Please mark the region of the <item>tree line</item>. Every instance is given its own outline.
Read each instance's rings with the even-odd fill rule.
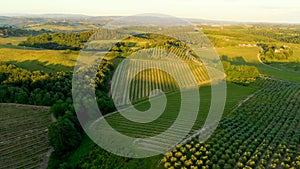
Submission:
[[[12,26],[4,26],[0,27],[0,37],[5,37],[3,38],[10,37],[14,37],[31,36],[36,36],[40,34],[46,33],[50,33],[52,31],[50,31],[43,29],[36,31],[38,30],[31,30],[23,29]]]
[[[55,50],[67,50],[65,49],[74,50],[80,50],[85,47],[84,46],[87,41],[91,38],[91,40],[107,40],[117,38],[122,35],[118,36],[118,32],[114,30],[104,29],[96,29],[98,30],[93,30],[81,32],[67,32],[69,33],[58,32],[54,33],[50,32],[45,32],[45,33],[34,36],[34,35],[28,37],[26,41],[21,42],[19,45],[22,46],[38,48],[50,49]],[[95,48],[99,50],[103,48],[108,49],[109,45],[99,46],[97,46],[104,43],[95,43],[98,44],[93,47],[90,43],[89,46],[93,48],[91,49],[96,49]]]
[[[93,33],[93,31],[87,31],[89,32],[71,33],[64,33],[60,32],[54,33],[44,33],[36,36],[32,36],[28,37],[26,41],[21,42],[19,45],[22,46],[38,48],[50,49],[59,50],[64,50],[68,49],[73,50],[78,50],[82,49],[85,42],[87,42],[90,37]]]
[[[243,85],[248,85],[253,82],[259,77],[259,71],[255,66],[239,65],[234,65],[232,64],[228,61],[222,61],[222,62],[226,76],[226,80],[229,82],[230,82]]]

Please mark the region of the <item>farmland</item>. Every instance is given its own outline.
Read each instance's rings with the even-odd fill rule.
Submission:
[[[95,87],[95,91],[97,106],[105,116],[92,123],[87,117],[85,127],[110,135],[111,129],[101,123],[105,121],[118,132],[137,139],[135,143],[142,149],[162,153],[153,157],[138,159],[119,157],[97,146],[82,129],[77,118],[72,96],[72,71],[83,44],[79,34],[71,31],[91,29],[94,25],[87,23],[70,24],[58,22],[54,27],[50,23],[27,25],[28,29],[38,30],[42,28],[60,32],[59,33],[30,37],[14,37],[0,38],[0,80],[0,94],[2,102],[42,105],[52,107],[43,107],[13,104],[0,104],[0,126],[0,168],[45,168],[51,144],[53,151],[48,168],[165,168],[172,169],[183,168],[244,169],[285,168],[296,169],[300,168],[300,117],[299,113],[300,105],[299,65],[300,47],[293,31],[273,25],[265,27],[260,25],[220,26],[198,26],[212,42],[221,59],[226,72],[227,84],[227,93],[225,109],[219,126],[210,138],[204,142],[199,142],[197,137],[202,136],[203,127],[212,103],[212,79],[208,75],[209,70],[218,81],[226,77],[213,67],[205,65],[197,60],[193,52],[181,42],[165,36],[154,34],[139,34],[122,40],[114,45],[98,67],[95,82],[87,85]],[[116,108],[121,108],[134,103],[129,109],[144,112],[164,102],[164,96],[167,101],[160,118],[148,123],[138,123],[125,118]],[[265,43],[270,46],[289,46],[294,53],[285,60],[272,59],[269,64],[261,62],[260,56],[263,49],[256,44]],[[198,103],[194,94],[199,91],[200,97],[196,118],[174,125],[170,132],[153,139],[142,139],[156,136],[169,129],[177,118],[182,107],[189,107],[184,113],[187,118],[193,103]],[[88,58],[104,56],[103,50],[118,39],[108,40],[114,33],[107,31],[100,40],[90,44],[86,51],[99,54]],[[89,93],[80,93],[78,97],[88,103]],[[194,76],[197,88],[193,89],[193,79],[189,78],[189,73]],[[52,123],[50,117],[51,112],[58,120]],[[184,139],[178,139],[178,133],[186,133]],[[151,54],[145,58],[138,57],[147,55],[138,51],[141,50]],[[188,97],[182,99],[181,87]],[[90,80],[88,76],[81,76],[80,80]],[[84,105],[81,109],[88,111],[90,107]],[[191,125],[191,129],[186,132],[186,124]],[[189,33],[189,35],[198,34],[196,30]],[[144,119],[149,120],[150,116],[144,115]],[[118,141],[107,140],[113,144]],[[28,46],[19,46],[23,42]],[[200,49],[206,51],[205,45]],[[182,80],[177,82],[175,76]],[[93,51],[97,47],[102,49]],[[150,52],[148,48],[155,48]],[[154,109],[157,113],[161,109]],[[87,64],[93,65],[93,61]]]
[[[40,70],[47,72],[70,71],[72,70],[78,55],[78,52],[67,52],[63,50],[59,51],[47,50],[31,48],[21,47],[17,45],[23,41],[26,37],[17,38],[11,37],[13,38],[0,38],[0,63],[14,64],[22,68],[33,71]]]
[[[45,168],[47,165],[49,156],[51,152],[51,148],[49,144],[48,137],[48,128],[51,122],[51,120],[48,107],[43,107],[23,105],[13,104],[0,104],[0,115],[1,119],[0,128],[1,128],[0,133],[1,138],[0,147],[0,169],[11,168]]]
[[[145,137],[154,136],[158,133],[165,130],[172,124],[172,120],[176,119],[177,115],[173,112],[177,112],[180,107],[177,103],[181,100],[179,91],[172,93],[167,93],[166,96],[168,100],[167,106],[162,116],[158,119],[150,123],[144,124],[135,123],[125,118],[119,113],[110,115],[105,118],[113,128],[125,135],[136,137]],[[224,117],[232,116],[230,112],[238,106],[240,101],[246,99],[250,95],[256,91],[260,90],[260,87],[254,86],[242,86],[234,84],[227,84],[227,92],[231,94],[227,97],[224,114]],[[189,131],[189,135],[191,135],[199,129],[204,124],[207,114],[209,110],[211,98],[211,90],[210,86],[205,86],[198,88],[201,96],[200,103],[199,114],[191,131]],[[142,165],[146,166],[143,168],[155,168],[159,167],[159,163],[162,158],[161,155],[143,159],[133,159],[126,163],[126,159],[121,159],[117,156],[106,155],[104,160],[108,162],[106,165],[110,166],[109,161],[114,160],[118,160],[124,167],[135,168]],[[91,163],[89,163],[90,157],[88,154],[86,155],[78,152],[87,151],[91,153],[97,152],[100,153],[104,150],[100,150],[98,152],[96,147],[91,147],[92,142],[87,136],[84,140],[84,144],[80,146],[73,156],[70,157],[69,163],[74,166],[78,165],[82,167],[87,166],[95,166]],[[166,135],[165,140],[153,142],[139,142],[140,146],[151,148],[152,147],[162,146],[162,145],[166,146],[167,140],[175,137],[175,135]],[[150,105],[148,101],[141,101],[136,104],[135,108],[141,111],[146,111]],[[99,155],[95,154],[94,158],[97,160],[101,160],[101,157]],[[101,123],[94,125],[93,127],[97,128],[101,128]],[[85,158],[85,160],[78,164],[77,160],[78,161],[83,158]],[[189,101],[191,101],[194,99],[190,96]],[[106,164],[99,164],[99,166],[103,166]],[[180,130],[180,125],[176,129]]]
[[[203,143],[199,143],[196,141],[192,141],[182,146],[179,144],[173,151],[166,154],[162,161],[165,168],[179,168],[182,166],[193,168],[255,168],[300,168],[299,139],[300,139],[299,126],[299,99],[300,87],[298,83],[285,82],[274,80],[263,80],[257,83],[263,88],[236,110],[231,113],[235,116],[231,118],[224,118],[220,123],[219,128],[207,142]],[[270,84],[274,87],[269,88]]]
[[[181,97],[179,92],[174,93],[170,93],[166,95],[168,101],[167,106],[162,116],[158,119],[151,123],[143,124],[138,124],[128,120],[123,117],[119,113],[108,116],[105,118],[116,130],[134,137],[145,137],[154,136],[159,133],[165,130],[172,125],[173,121],[176,119],[178,114],[173,113],[179,111],[181,105],[176,103],[181,102]],[[200,107],[199,108],[199,113],[193,128],[189,133],[192,134],[200,128],[204,123],[208,113],[210,104],[211,96],[211,90],[209,86],[200,87],[199,91],[201,95]],[[241,87],[239,91],[234,91],[238,86],[233,84],[229,84],[228,88],[228,92],[233,93],[230,95],[225,108],[225,116],[229,115],[229,112],[237,105],[240,100],[245,98],[259,88]],[[147,110],[149,106],[149,102],[144,101],[139,103],[134,107],[139,110],[143,111]],[[166,143],[166,140],[172,140],[172,135],[165,137],[161,144],[159,142],[155,143],[159,146],[164,143]],[[193,95],[189,95],[192,97],[188,98],[185,102],[189,102],[193,100]],[[176,131],[181,131],[180,126],[177,126]],[[97,128],[101,128],[101,126],[96,124]],[[157,102],[161,101],[158,97]],[[142,145],[147,143],[141,143]],[[151,145],[154,146],[155,144]],[[173,136],[176,137],[176,135]]]
[[[287,76],[287,72],[278,69],[272,65],[265,65],[259,62],[258,55],[260,47],[253,47],[228,46],[216,48],[220,55],[226,55],[231,63],[237,65],[248,65],[257,67],[264,76],[270,76],[273,78],[261,78],[246,88],[255,88],[249,95],[245,95],[232,103],[228,110],[228,103],[222,120],[218,128],[212,137],[204,143],[199,143],[196,136],[193,141],[179,143],[172,152],[167,152],[161,161],[160,166],[162,168],[249,168],[299,168],[299,117],[298,113],[299,107],[299,80],[296,72],[288,72],[292,76]],[[170,101],[172,106],[168,107],[160,119],[152,123],[145,125],[141,125],[127,121],[121,114],[114,114],[105,118],[117,131],[135,137],[155,136],[168,128],[175,119],[174,112],[179,112],[174,103],[181,101],[175,93],[169,93],[166,100]],[[197,133],[203,124],[206,115],[201,113],[206,112],[209,104],[207,99],[209,94],[208,87],[200,87],[200,94],[208,92],[208,95],[204,94],[204,99],[202,104],[205,110],[199,110],[199,115],[195,124],[187,137],[191,139],[195,136],[193,133]],[[166,135],[164,141],[156,140],[152,140],[148,142],[139,142],[143,148],[159,151],[166,141],[172,142],[173,135]],[[149,107],[149,103],[137,103],[136,108],[140,110],[147,110]],[[232,101],[232,96],[236,94],[229,84],[228,94],[229,93],[227,100]],[[143,86],[138,80],[135,84],[140,88]],[[175,130],[181,131],[180,125]],[[159,157],[154,157],[147,160],[155,159]],[[98,125],[98,129],[104,126]],[[243,91],[239,88],[238,92]],[[168,125],[169,120],[172,122]]]
[[[242,64],[251,65],[257,67],[261,73],[267,76],[276,78],[280,79],[284,79],[289,81],[293,81],[300,82],[300,79],[298,75],[298,74],[296,66],[300,64],[296,61],[289,60],[282,62],[273,62],[267,65],[263,64],[260,63],[258,59],[258,52],[261,50],[257,47],[226,47],[222,48],[218,48],[216,49],[218,52],[220,56],[225,55],[229,58],[231,62],[238,65]],[[300,53],[296,49],[293,60],[298,59],[299,59]],[[286,74],[288,74],[291,76],[286,76]]]
[[[180,86],[186,89],[193,87],[193,80],[185,76],[189,73],[189,69],[187,69],[183,63],[179,63],[175,61],[163,61],[139,60],[131,59],[129,60],[125,60],[120,68],[116,73],[117,80],[118,80],[122,81],[118,83],[117,81],[114,84],[117,86],[112,86],[113,91],[112,91],[115,95],[111,96],[115,99],[115,103],[117,106],[120,105],[129,104],[130,101],[136,101],[144,98],[150,95],[150,92],[155,89],[160,89],[165,92],[170,92],[179,90],[179,86]],[[211,81],[206,70],[204,66],[200,65],[193,65],[195,70],[191,73],[196,77],[195,79],[196,85],[200,85],[209,84]],[[182,81],[177,84],[175,80],[171,76],[166,73],[157,70],[152,68],[159,68],[163,67],[165,72],[172,72]],[[126,75],[129,73],[135,74],[139,69],[143,69],[145,67],[151,68],[147,71],[143,71],[133,79],[133,80],[130,84],[130,76]],[[210,70],[214,73],[213,77],[221,79],[224,78],[223,74],[218,72],[218,70]],[[128,90],[122,91],[117,89],[121,89],[125,85],[130,85]],[[124,100],[123,95],[127,95],[126,94],[131,96],[126,100]],[[154,93],[152,94],[156,95],[159,93]],[[126,67],[131,69],[126,69]],[[127,70],[125,71],[121,69]],[[176,72],[173,70],[177,70]]]

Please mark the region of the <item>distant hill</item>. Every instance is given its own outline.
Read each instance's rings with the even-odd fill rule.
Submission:
[[[106,22],[122,17],[120,16],[92,16],[77,14],[23,14],[0,14],[0,26],[7,25],[14,25],[20,27],[22,27],[35,24],[44,24],[48,22],[62,22],[60,21],[69,22],[87,22],[91,23],[95,25],[102,25],[108,23]],[[234,22],[218,21],[208,20],[202,19],[186,18],[182,20],[184,20],[188,21],[192,23],[199,24],[219,25],[228,24],[238,24]],[[146,20],[151,21],[155,20],[157,16],[153,15],[154,16],[147,16],[147,19],[144,18],[146,17],[142,15],[140,16],[129,17],[132,19],[130,20],[139,20],[137,21]],[[166,18],[162,23],[167,25],[168,24],[174,23],[174,18],[168,17],[166,17]],[[179,21],[177,20],[176,20],[175,24]]]
[[[85,15],[61,14],[44,14],[40,15],[30,14],[0,14],[0,26],[3,25],[15,25],[20,27],[25,26],[31,24],[41,24],[46,22],[55,21],[62,21],[83,22],[91,22],[95,24],[104,23],[108,21],[119,17],[117,16],[89,16]]]
[[[85,31],[101,27],[109,23],[114,20],[114,23],[118,22],[118,18],[120,18],[123,16],[92,16],[77,14],[0,14],[0,26],[10,26],[27,29],[38,30],[44,29],[52,31],[67,32],[73,31],[74,32]],[[266,23],[244,22],[223,21],[192,18],[182,18],[182,20],[171,17],[167,15],[166,16],[160,15],[148,15],[141,15],[131,16],[122,20],[124,21],[134,23],[134,24],[138,23],[141,25],[149,25],[149,23],[157,25],[158,24],[162,26],[179,25],[185,24],[186,21],[196,25],[204,25],[220,27],[222,26],[241,25],[254,25],[259,24],[260,26],[267,25],[284,25],[277,23]],[[118,25],[127,24],[129,23],[118,23]],[[290,23],[285,25],[291,25]]]

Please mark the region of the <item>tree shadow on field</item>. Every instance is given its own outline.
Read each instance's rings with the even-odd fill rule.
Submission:
[[[245,65],[246,63],[246,62],[243,56],[228,57],[227,55],[222,55],[221,58],[222,61],[227,61],[234,65]]]
[[[13,49],[26,50],[50,50],[48,49],[39,48],[29,47],[21,46],[10,44],[12,43],[7,43],[5,44],[0,44],[0,49],[3,48]]]
[[[289,62],[276,61],[274,62],[268,63],[268,65],[272,66],[279,69],[286,71],[298,72],[299,74],[300,70],[300,62],[291,62],[293,61]]]
[[[244,56],[229,57],[225,55],[222,55],[221,58],[222,61],[226,61],[231,63],[233,65],[241,65],[254,66],[258,69],[261,74],[269,76],[275,78],[280,79],[297,82],[300,82],[300,75],[299,77],[300,68],[299,63],[295,62],[273,62],[269,64],[263,64],[258,61],[256,62],[248,62],[242,57]]]
[[[64,71],[73,71],[74,66],[67,66],[60,64],[53,64],[46,61],[47,62],[43,62],[36,60],[26,60],[24,61],[20,61],[22,62],[16,61],[8,61],[4,63],[8,64],[12,64],[17,66],[18,67],[32,71],[42,71],[48,73]]]

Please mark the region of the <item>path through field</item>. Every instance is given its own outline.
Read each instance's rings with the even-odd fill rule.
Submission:
[[[281,71],[283,71],[281,69],[274,67],[264,63],[261,59],[260,54],[257,54],[257,58],[259,62],[265,66],[269,67],[273,69],[275,69]]]

